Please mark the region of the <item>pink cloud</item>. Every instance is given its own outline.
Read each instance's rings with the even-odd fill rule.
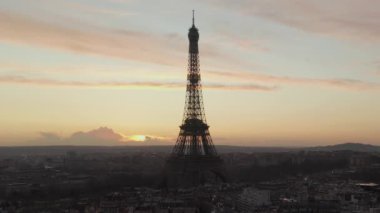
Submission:
[[[101,127],[99,128],[85,132],[81,131],[74,133],[68,137],[62,137],[55,133],[51,132],[41,132],[38,138],[29,142],[38,145],[120,145],[124,143],[123,140],[124,137],[120,134],[109,128],[105,127]]]
[[[186,39],[176,34],[160,35],[155,35],[141,32],[100,29],[86,26],[82,29],[77,29],[52,25],[44,22],[33,20],[23,16],[13,15],[0,11],[0,41],[13,42],[75,52],[74,53],[99,55],[162,64],[182,66],[186,53]],[[216,89],[241,90],[272,91],[277,89],[277,84],[291,84],[324,86],[358,90],[379,89],[379,84],[350,79],[318,79],[277,76],[238,72],[210,72],[206,74],[223,77],[231,77],[240,81],[233,83],[219,83],[205,84],[205,88]],[[180,82],[162,82],[146,81],[136,82],[114,81],[95,82],[81,81],[66,81],[54,79],[40,79],[17,76],[0,76],[0,83],[27,84],[42,86],[102,87],[107,88],[123,87],[128,88],[183,88],[184,84]],[[257,15],[255,13],[282,17],[282,12],[277,13],[279,9],[278,6],[274,6],[272,11],[267,8],[276,3],[271,0],[258,3],[257,8],[238,8],[242,10]],[[202,53],[212,58],[237,65],[240,61],[222,53],[209,45]],[[310,13],[320,14],[318,8],[310,5],[311,3],[300,2],[294,5],[278,4],[284,6],[284,11],[306,13],[299,9],[310,10],[318,10]],[[236,40],[242,46],[256,46],[248,40]],[[254,82],[264,82],[263,86]],[[246,84],[241,82],[250,79]],[[250,5],[252,3],[246,2],[244,4]],[[294,19],[293,15],[288,19]],[[306,16],[309,14],[301,14]]]
[[[79,29],[73,27],[63,26],[29,18],[21,15],[8,13],[0,10],[0,41],[4,42],[31,45],[46,48],[67,51],[79,54],[96,55],[151,63],[164,65],[177,66],[182,66],[186,60],[187,37],[171,33],[163,35],[137,31],[127,30],[120,30],[96,27],[88,25],[82,23]],[[230,61],[236,64],[246,64],[248,63],[232,55],[221,52],[218,48],[209,44],[204,44],[202,50],[202,55],[207,56],[207,60],[215,60]]]
[[[84,54],[98,55],[149,62],[169,65],[178,64],[182,57],[179,51],[170,51],[174,48],[164,48],[167,46],[176,46],[178,40],[168,36],[153,35],[141,32],[127,31],[115,31],[103,29],[92,28],[84,25],[82,29],[77,29],[59,26],[50,24],[40,21],[33,20],[26,17],[0,12],[0,41],[13,42],[23,44],[33,45]],[[165,49],[168,51],[160,51]]]
[[[120,134],[115,132],[111,129],[106,127],[100,127],[100,128],[85,132],[80,131],[73,134],[71,136],[68,140],[79,141],[85,141],[90,140],[88,141],[94,140],[109,141],[116,142],[121,141],[123,140],[123,136]]]

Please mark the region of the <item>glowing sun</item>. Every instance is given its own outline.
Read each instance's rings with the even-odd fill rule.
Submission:
[[[142,142],[146,140],[146,136],[144,135],[133,135],[128,138],[133,141]]]

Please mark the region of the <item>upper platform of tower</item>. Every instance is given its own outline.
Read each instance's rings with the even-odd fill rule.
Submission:
[[[198,28],[195,27],[194,18],[194,9],[193,12],[192,26],[189,30],[188,36],[190,44],[189,45],[189,53],[198,53],[198,45],[199,35]]]

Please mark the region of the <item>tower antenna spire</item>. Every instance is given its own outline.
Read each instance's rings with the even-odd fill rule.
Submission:
[[[195,10],[192,10],[192,16],[193,14],[192,19],[192,24],[194,27],[194,21],[195,23],[194,18],[194,16]]]

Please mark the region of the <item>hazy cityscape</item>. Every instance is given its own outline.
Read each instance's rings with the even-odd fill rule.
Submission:
[[[45,147],[1,148],[0,151],[9,153],[0,159],[1,199],[0,208],[2,212],[378,212],[380,208],[379,201],[380,189],[377,183],[380,177],[380,151],[371,152],[360,150],[366,145],[356,144],[347,144],[339,146],[313,148],[281,151],[275,150],[247,150],[240,147],[224,147],[221,156],[225,162],[229,182],[218,184],[208,184],[196,187],[171,189],[161,187],[162,181],[162,172],[166,159],[170,153],[170,147],[147,148],[105,147]]]

